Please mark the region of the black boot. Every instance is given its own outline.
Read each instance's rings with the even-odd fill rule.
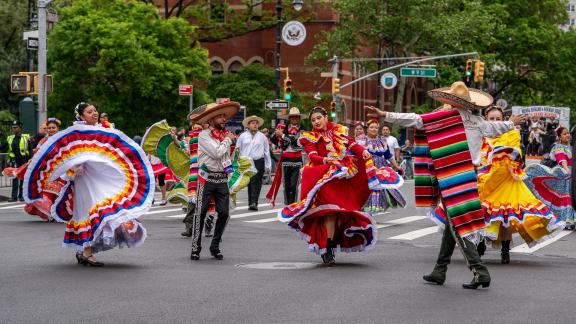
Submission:
[[[335,265],[335,258],[333,250],[334,246],[332,239],[327,239],[327,244],[326,253],[322,254],[321,256],[324,264],[328,266],[332,266]]]
[[[181,236],[185,237],[189,237],[188,238],[192,236],[192,229],[191,224],[186,223],[185,231],[181,232]]]
[[[484,240],[478,244],[477,249],[478,254],[480,257],[484,255],[486,250],[486,244]]]
[[[511,241],[509,240],[507,241],[502,241],[501,256],[501,263],[504,264],[509,264],[510,262],[510,252],[509,254],[510,249],[510,245]]]
[[[474,277],[472,281],[468,284],[463,284],[462,287],[466,289],[476,289],[481,286],[484,288],[488,288],[490,285],[491,279],[489,273],[487,269],[484,265],[479,264],[471,267],[474,274]]]
[[[198,248],[198,250],[193,250],[191,251],[191,255],[190,259],[196,261],[200,259],[200,254],[201,248]]]
[[[436,283],[437,285],[441,285],[445,282],[447,269],[447,265],[442,265],[436,264],[436,265],[433,270],[429,275],[424,275],[423,278],[426,281],[432,283]]]

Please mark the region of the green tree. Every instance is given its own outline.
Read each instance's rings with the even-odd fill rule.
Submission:
[[[384,58],[442,54],[467,51],[473,49],[486,39],[482,38],[492,33],[496,25],[492,20],[490,8],[484,6],[480,0],[392,0],[388,1],[372,0],[355,1],[335,0],[332,5],[340,17],[335,28],[323,34],[324,41],[318,45],[309,58],[311,62],[324,61],[335,54],[341,57],[357,57],[363,49],[373,48],[377,57]],[[400,110],[406,83],[406,78],[399,78],[398,93],[395,110]],[[384,67],[380,65],[372,69],[380,69]]]
[[[0,20],[1,22],[0,29],[0,110],[6,109],[13,112],[17,112],[18,96],[10,94],[10,75],[26,70],[26,46],[22,39],[22,34],[27,21],[27,2],[16,0],[6,0],[0,2]]]
[[[72,109],[77,102],[87,100],[95,103],[101,111],[106,111],[116,126],[131,134],[143,133],[146,127],[158,120],[166,118],[172,123],[184,119],[188,111],[187,97],[179,97],[177,91],[179,83],[208,81],[210,74],[207,51],[201,48],[194,37],[195,28],[181,18],[160,19],[154,6],[140,2],[119,0],[76,0],[60,9],[61,19],[49,36],[49,69],[54,76],[55,84],[49,103],[50,114],[59,116],[66,121],[71,121]]]
[[[487,77],[496,83],[496,88],[492,94],[508,99],[511,103],[523,105],[543,104],[576,107],[576,95],[570,90],[576,88],[576,78],[572,70],[572,66],[576,59],[576,33],[572,30],[567,32],[560,29],[559,25],[565,24],[567,20],[566,1],[560,0],[549,0],[535,1],[483,0],[488,5],[496,5],[501,9],[494,13],[498,26],[490,41],[481,51],[489,56],[491,68],[487,69]]]
[[[237,73],[233,73],[224,75],[214,75],[211,79],[208,88],[208,94],[214,98],[225,97],[238,102],[245,106],[247,110],[247,116],[252,115],[256,115],[265,119],[265,124],[270,125],[269,121],[275,117],[274,112],[264,109],[264,101],[274,98],[274,69],[260,64],[253,64],[240,69]]]

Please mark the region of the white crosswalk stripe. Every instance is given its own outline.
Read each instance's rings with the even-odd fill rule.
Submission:
[[[374,215],[378,221],[377,227],[383,240],[408,241],[423,240],[427,237],[434,234],[440,235],[437,226],[431,226],[431,222],[426,221],[428,217],[419,215],[407,216],[390,219],[385,219],[393,215],[398,216],[402,214],[394,209],[392,212],[388,211]],[[247,201],[238,199],[236,208],[230,210],[232,220],[238,220],[243,223],[248,224],[265,226],[270,223],[281,223],[277,217],[277,213],[282,209],[282,205],[277,208],[272,208],[270,203],[262,203],[259,205],[260,211],[248,211]],[[181,219],[185,217],[185,212],[180,206],[170,204],[163,206],[153,206],[149,212],[145,216],[159,217],[161,219]],[[525,244],[520,244],[512,248],[510,252],[517,253],[533,253],[573,233],[572,231],[563,231],[555,237],[535,246],[530,248]],[[0,203],[0,209],[8,210],[16,208],[22,208],[24,204],[16,202],[14,203]],[[516,242],[523,242],[519,239],[515,239]],[[427,240],[435,240],[431,238]]]

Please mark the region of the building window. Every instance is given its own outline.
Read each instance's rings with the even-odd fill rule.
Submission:
[[[576,10],[576,4],[569,4],[569,11],[571,12],[575,12]]]
[[[239,61],[233,61],[235,62],[231,63],[228,69],[228,72],[231,73],[235,73],[239,71],[243,66]]]
[[[211,68],[212,74],[222,74],[224,73],[224,69],[223,65],[219,62],[216,61],[211,63]]]

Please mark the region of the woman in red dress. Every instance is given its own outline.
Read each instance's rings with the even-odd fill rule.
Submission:
[[[66,183],[63,179],[57,179],[47,184],[43,191],[42,199],[34,201],[33,203],[29,203],[24,206],[24,210],[30,215],[35,215],[47,221],[54,221],[51,216],[50,209],[61,190]],[[41,145],[47,141],[47,139],[58,132],[61,122],[56,118],[52,117],[47,119],[46,123],[44,124],[46,131],[46,136],[39,141],[34,151],[35,154]],[[21,180],[24,180],[24,176],[30,161],[27,162],[27,163],[18,168],[6,168],[3,172],[4,176],[16,177]]]
[[[334,250],[338,247],[344,252],[362,251],[374,246],[377,240],[377,229],[375,221],[369,213],[362,212],[362,208],[370,195],[369,180],[366,169],[367,161],[372,155],[348,136],[346,127],[328,121],[326,110],[321,107],[314,107],[310,113],[310,117],[314,130],[307,132],[303,132],[299,140],[308,155],[310,161],[304,166],[302,174],[301,194],[302,200],[289,205],[279,212],[278,218],[300,233],[303,239],[308,242],[310,251],[321,254],[324,264],[334,265]]]

